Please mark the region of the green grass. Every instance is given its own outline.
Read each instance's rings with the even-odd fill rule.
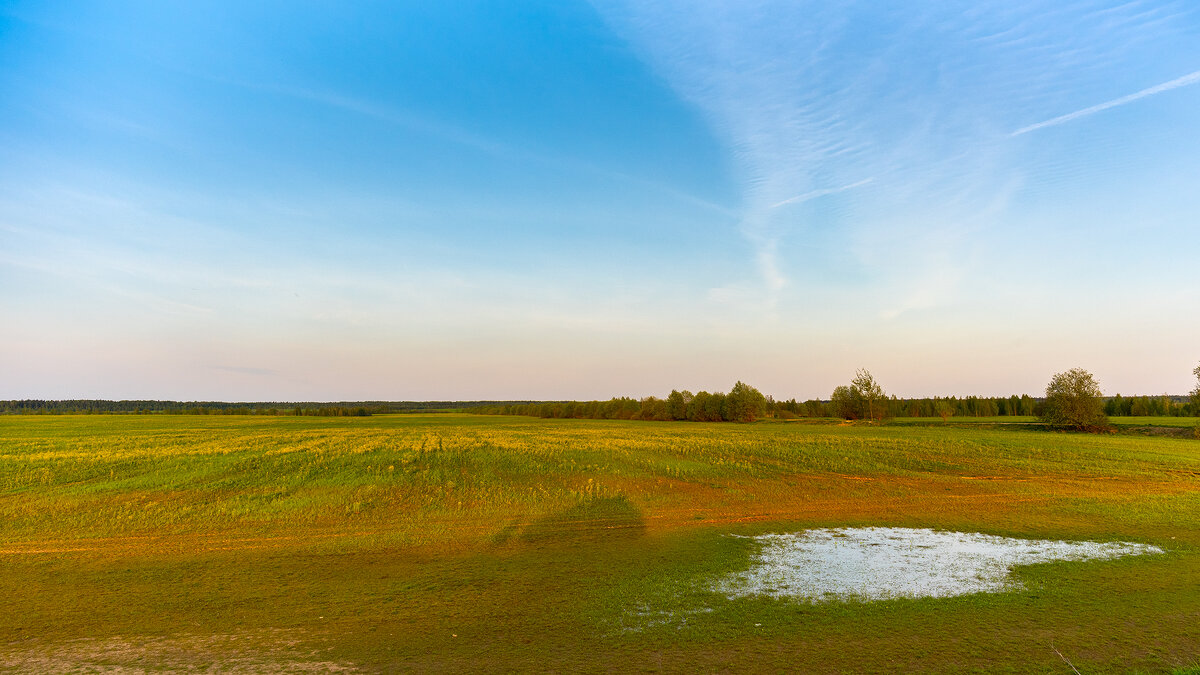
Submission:
[[[889,420],[888,424],[909,425],[1041,425],[1039,418],[1032,416],[993,416],[987,417],[953,416],[944,421],[938,417],[900,417]],[[1148,426],[1153,427],[1195,427],[1200,425],[1200,418],[1192,417],[1143,416],[1139,417],[1108,417],[1109,423],[1119,428]]]
[[[771,423],[749,425],[554,420],[453,414],[330,418],[302,417],[88,416],[0,417],[0,666],[18,670],[157,664],[164,669],[354,667],[369,672],[403,670],[743,670],[1061,672],[1065,667],[1052,645],[1083,672],[1188,672],[1200,656],[1200,441],[1182,438],[1054,433],[1017,426],[968,424],[886,425]],[[900,525],[1031,537],[1141,541],[1167,548],[1167,556],[1022,567],[1025,591],[947,599],[816,605],[765,599],[730,600],[710,591],[713,578],[748,565],[752,541],[729,536],[843,525]]]
[[[1195,427],[1200,426],[1200,418],[1194,417],[1113,417],[1108,420],[1113,424],[1119,427],[1152,426],[1179,427]]]

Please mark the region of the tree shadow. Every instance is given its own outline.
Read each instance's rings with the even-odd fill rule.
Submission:
[[[530,544],[608,542],[637,539],[645,534],[646,525],[641,511],[624,496],[589,498],[564,511],[541,518],[531,523],[521,532],[517,540]],[[511,538],[513,532],[507,532],[505,539]],[[513,527],[509,525],[501,534]]]

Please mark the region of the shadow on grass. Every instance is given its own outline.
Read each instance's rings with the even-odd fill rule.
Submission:
[[[646,526],[642,512],[624,496],[589,498],[568,509],[536,520],[523,527],[519,524],[510,524],[493,537],[493,544],[501,544],[514,540],[528,544],[570,544],[612,542],[636,539],[645,534]]]

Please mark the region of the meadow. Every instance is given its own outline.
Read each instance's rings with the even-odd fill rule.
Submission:
[[[1070,672],[1064,659],[1083,672],[1194,672],[1200,665],[1200,440],[1169,435],[1056,433],[1022,424],[963,419],[859,425],[807,420],[745,424],[544,419],[442,414],[357,417],[276,417],[125,415],[0,416],[0,667],[16,671],[209,670],[222,672],[585,671]],[[950,598],[814,604],[769,598],[728,598],[713,589],[713,580],[748,566],[755,544],[744,536],[858,525],[917,527],[1028,538],[1140,542],[1164,548],[1164,555],[1022,566],[1018,591]]]

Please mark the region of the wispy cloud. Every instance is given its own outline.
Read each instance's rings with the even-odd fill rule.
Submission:
[[[1134,93],[1050,119],[1023,127],[1011,133],[1013,137],[1021,135],[1037,130],[1062,124],[1106,110],[1131,103],[1144,98],[1200,82],[1200,71],[1196,71],[1186,75],[1158,85],[1150,87]]]
[[[815,2],[769,2],[646,5],[642,3],[598,3],[602,11],[681,95],[698,106],[730,150],[744,198],[739,231],[752,248],[752,262],[770,308],[794,275],[804,268],[823,270],[830,264],[814,246],[804,260],[797,257],[796,243],[815,236],[840,239],[845,258],[853,242],[878,240],[880,236],[853,236],[853,231],[881,226],[867,220],[848,220],[850,206],[891,198],[907,204],[937,196],[919,194],[928,186],[963,193],[984,182],[994,162],[979,155],[995,149],[971,144],[981,134],[973,117],[976,91],[967,91],[959,98],[949,97],[907,72],[926,57],[927,43],[942,40],[937,24],[947,18],[935,11],[835,7]],[[949,72],[944,77],[952,86],[962,82],[983,89],[965,74]],[[881,23],[897,28],[887,36],[866,35]],[[870,185],[871,190],[847,199],[840,195]]]
[[[473,148],[492,155],[509,156],[517,153],[515,149],[489,138],[468,131],[459,127],[406,111],[334,92],[286,85],[238,83],[248,88],[257,89],[312,102],[404,127],[420,133],[432,135],[460,145]]]
[[[868,178],[841,187],[817,190],[786,199],[771,205],[772,209],[778,208],[785,205],[806,202],[817,198],[842,192],[866,185],[872,182],[875,178]]]
[[[1026,0],[975,3],[969,12],[956,4],[864,3],[758,0],[744,2],[593,0],[600,12],[666,82],[702,112],[730,152],[743,197],[739,231],[751,248],[751,260],[769,310],[793,277],[844,279],[882,307],[906,306],[912,275],[937,280],[938,292],[924,294],[918,305],[948,301],[974,279],[959,263],[990,229],[1003,230],[1006,213],[991,206],[1009,202],[1022,171],[1009,130],[1049,109],[1069,109],[1111,81],[1113,72],[1125,72],[1168,40],[1189,45],[1187,5],[1091,0],[1059,6]],[[1200,81],[1200,72],[1112,101],[1017,130],[1018,135]],[[1017,240],[996,235],[992,246],[1010,246]],[[720,287],[743,287],[737,280]]]

